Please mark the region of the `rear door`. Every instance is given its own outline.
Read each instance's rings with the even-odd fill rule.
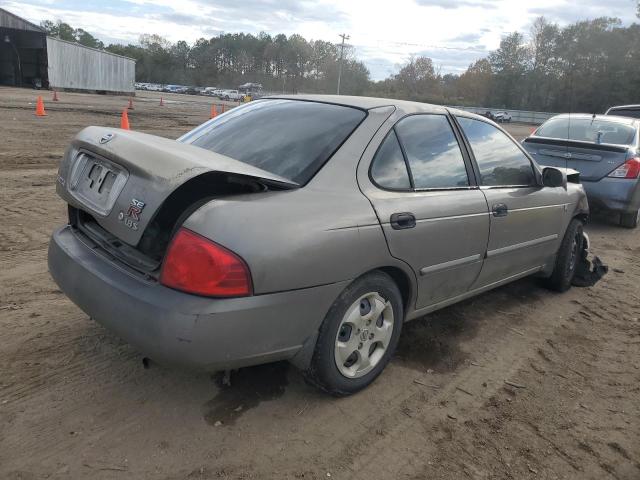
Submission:
[[[388,133],[377,151],[371,165],[367,187],[363,189],[372,203],[382,225],[391,254],[409,264],[415,272],[418,284],[416,308],[424,307],[466,292],[476,279],[481,269],[489,231],[488,209],[484,196],[475,184],[470,162],[463,152],[448,116],[443,114],[421,114],[404,117]]]
[[[532,272],[540,268],[552,259],[559,246],[563,217],[566,210],[566,191],[562,188],[544,188],[539,185],[532,163],[515,141],[494,125],[478,119],[459,116],[457,120],[468,142],[474,159],[481,190],[485,195],[490,211],[490,234],[483,268],[473,288],[487,286],[515,276]]]

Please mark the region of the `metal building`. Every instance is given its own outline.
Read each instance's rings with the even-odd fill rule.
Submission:
[[[42,28],[5,10],[0,7],[0,85],[5,85],[107,93],[134,93],[135,69],[135,60],[108,52],[47,36]]]

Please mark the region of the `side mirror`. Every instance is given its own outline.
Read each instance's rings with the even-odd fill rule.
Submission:
[[[567,181],[566,178],[566,174],[562,171],[556,168],[552,167],[547,167],[543,169],[542,176],[542,183],[544,187],[548,187],[553,188],[562,187],[566,188]]]

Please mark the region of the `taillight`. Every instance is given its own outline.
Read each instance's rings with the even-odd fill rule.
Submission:
[[[181,228],[176,234],[170,244],[165,258],[160,277],[160,283],[171,288],[199,295],[220,297],[247,296],[251,294],[251,279],[249,269],[243,260],[234,253],[210,240],[185,228]]]
[[[608,177],[618,178],[633,179],[637,179],[640,175],[640,158],[633,158],[628,160],[622,165],[617,168],[608,175]]]

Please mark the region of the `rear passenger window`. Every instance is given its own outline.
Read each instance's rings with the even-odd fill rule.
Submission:
[[[378,186],[389,189],[400,189],[409,190],[411,186],[404,158],[394,130],[392,130],[383,142],[374,159],[371,170],[371,177]]]
[[[453,188],[470,186],[464,161],[460,147],[447,118],[443,115],[424,114],[410,116],[400,121],[395,128],[399,139],[405,151],[408,163],[414,183],[415,189],[442,188]]]
[[[460,124],[469,142],[479,168],[482,186],[530,186],[537,185],[531,162],[512,140],[500,130],[492,125],[482,121],[464,117],[456,117]]]

